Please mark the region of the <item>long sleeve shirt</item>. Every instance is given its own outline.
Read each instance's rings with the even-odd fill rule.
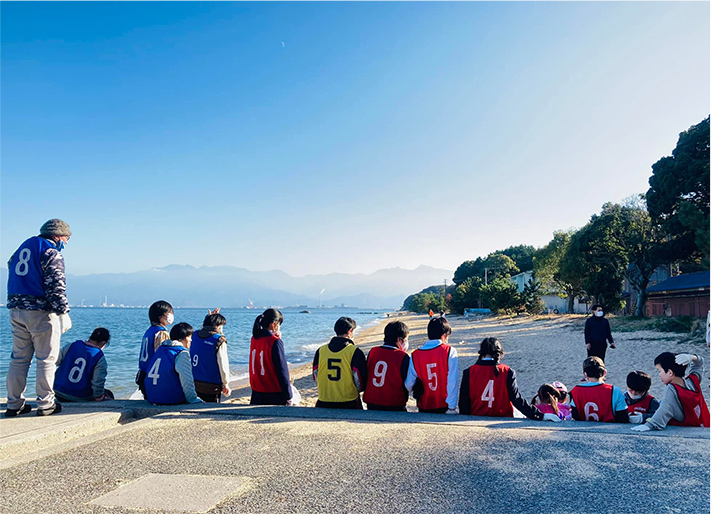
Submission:
[[[226,337],[220,336],[216,343],[216,358],[222,385],[227,386],[231,378]],[[213,326],[205,326],[198,332],[198,336],[203,339],[206,339],[218,333],[218,332]]]
[[[197,395],[195,388],[192,371],[192,365],[189,351],[182,351],[175,357],[175,371],[179,374],[180,381],[187,403],[201,403],[202,401]],[[183,346],[180,342],[169,340],[162,344],[169,346]]]
[[[21,294],[8,294],[7,308],[15,308],[27,310],[36,310],[52,312],[59,314],[69,313],[69,308],[66,293],[66,280],[64,259],[61,253],[54,247],[49,247],[40,257],[44,293],[44,297]],[[13,259],[15,254],[8,260],[8,267]]]
[[[645,413],[643,413],[643,421],[645,421],[652,417],[654,413],[658,410],[660,403],[656,398],[652,397],[649,404],[648,411]],[[630,407],[643,400],[647,395],[646,395],[638,400],[635,400],[630,397],[628,392],[624,392],[624,397],[626,404]]]
[[[516,373],[510,367],[507,376],[507,388],[509,400],[514,407],[529,419],[542,420],[544,414],[537,408],[529,404],[521,395],[518,388]],[[460,414],[471,414],[470,383],[470,377],[471,367],[464,371],[461,385],[459,403],[459,410]],[[495,366],[494,359],[479,359],[476,364],[487,366]]]
[[[360,392],[364,391],[367,378],[367,361],[364,353],[360,348],[356,348],[353,354],[351,363],[351,367],[353,374],[353,379],[357,390]],[[352,340],[337,336],[332,338],[328,345],[330,351],[335,352],[340,351],[349,344],[355,344]],[[317,381],[320,351],[316,350],[312,366],[313,368],[313,380]]]
[[[62,393],[67,399],[74,401],[90,401],[102,397],[105,391],[105,383],[107,376],[107,362],[105,356],[101,357],[93,369],[91,383],[93,396],[89,398],[84,398],[76,397]],[[56,366],[59,367],[63,361],[72,345],[71,343],[61,348],[56,362]]]
[[[446,402],[449,410],[455,410],[457,406],[459,394],[458,385],[459,372],[458,355],[454,347],[450,347],[448,359],[447,388],[447,395]],[[405,386],[408,391],[412,392],[418,377],[414,367],[414,359],[410,358],[407,376],[405,380]],[[436,347],[443,343],[441,340],[430,340],[421,347],[422,350],[428,350]]]
[[[684,411],[678,396],[677,390],[671,383],[665,386],[664,394],[658,408],[652,417],[647,420],[650,427],[656,430],[663,430],[668,423],[673,419],[679,421],[683,421],[685,417]],[[700,380],[702,376],[704,367],[704,361],[702,357],[697,356],[697,361],[690,364],[687,370],[687,376],[684,380],[685,387],[690,390],[695,391],[693,383],[688,376],[695,373]]]
[[[585,344],[606,343],[613,343],[609,321],[603,317],[592,316],[587,319],[585,325]]]

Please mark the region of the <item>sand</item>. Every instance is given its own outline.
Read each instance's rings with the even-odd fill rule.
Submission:
[[[466,318],[459,316],[448,316],[453,331],[448,342],[456,349],[459,356],[460,374],[476,361],[479,344],[484,337],[497,337],[502,343],[505,354],[502,361],[516,371],[520,391],[523,397],[530,401],[541,384],[557,380],[562,381],[569,389],[582,380],[582,363],[586,356],[583,332],[586,315],[556,315],[552,316],[523,316],[513,317],[497,316]],[[655,357],[663,351],[694,353],[704,358],[706,364],[701,385],[707,393],[709,384],[709,349],[703,344],[683,344],[684,334],[643,331],[617,333],[613,332],[617,348],[607,350],[606,363],[608,371],[607,382],[626,390],[626,375],[633,370],[646,371],[652,378],[651,394],[661,399],[664,387],[658,378],[653,362]],[[303,397],[302,405],[314,406],[317,398],[317,390],[311,375],[311,365],[307,364],[291,370],[292,381]],[[410,353],[427,341],[426,328],[430,318],[426,315],[404,315],[391,318],[405,322],[410,329]],[[379,325],[356,333],[355,342],[367,355],[369,349],[382,343],[383,327],[392,319],[386,319]],[[249,404],[250,389],[248,385],[234,391],[228,403]],[[410,398],[407,410],[416,410],[414,399]],[[710,395],[705,394],[708,403]]]

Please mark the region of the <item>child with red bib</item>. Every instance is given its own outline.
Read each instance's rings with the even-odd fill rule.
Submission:
[[[266,310],[255,319],[250,349],[249,373],[252,392],[250,404],[255,405],[290,405],[293,394],[291,389],[289,372],[280,331],[280,327],[283,321],[283,315],[279,310],[271,308]]]
[[[577,421],[593,421],[626,423],[630,421],[627,408],[622,391],[617,387],[604,383],[606,372],[605,365],[601,358],[594,356],[586,358],[583,364],[583,371],[587,381],[573,387],[570,392],[571,398],[572,418]]]
[[[641,432],[653,430],[663,430],[666,425],[697,427],[709,427],[710,421],[709,410],[700,387],[700,380],[703,370],[704,362],[702,358],[696,355],[688,354],[676,354],[669,352],[665,352],[656,357],[654,362],[662,382],[666,387],[659,408],[647,422],[632,428],[632,430]]]
[[[638,415],[636,418],[629,417],[631,422],[643,422],[650,418],[657,410],[659,406],[659,402],[651,395],[648,392],[651,386],[651,377],[646,373],[642,371],[633,371],[628,374],[626,381],[628,390],[625,392],[624,397],[630,415],[641,414],[641,419]]]
[[[409,366],[410,357],[407,353],[409,329],[404,322],[394,321],[387,324],[384,330],[384,345],[371,349],[367,357],[368,379],[363,399],[369,410],[406,411],[405,407],[409,394],[404,385]]]
[[[519,393],[515,371],[506,365],[498,363],[505,352],[498,338],[488,337],[481,342],[479,353],[479,358],[476,363],[463,372],[459,401],[459,414],[499,417],[514,417],[514,407],[528,418],[538,420],[561,421],[555,414],[545,414],[535,407],[530,405]]]
[[[447,344],[448,338],[452,331],[448,321],[443,317],[436,317],[429,322],[427,330],[429,341],[413,352],[405,382],[405,386],[417,400],[417,405],[420,412],[456,414],[457,410],[458,389],[457,385],[459,372],[458,357],[456,350]]]

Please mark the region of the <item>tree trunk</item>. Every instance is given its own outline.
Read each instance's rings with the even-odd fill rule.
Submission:
[[[569,292],[566,301],[566,311],[569,315],[574,313],[574,307],[575,295],[570,293]]]
[[[648,296],[646,290],[649,282],[649,278],[641,277],[639,282],[633,282],[631,283],[636,293],[637,297],[637,302],[634,314],[635,316],[646,317],[647,313],[647,304]]]

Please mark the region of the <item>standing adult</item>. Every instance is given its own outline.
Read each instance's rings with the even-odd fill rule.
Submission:
[[[585,327],[585,340],[588,357],[599,357],[604,363],[608,340],[611,349],[617,348],[612,337],[609,322],[604,316],[604,311],[602,305],[596,304],[592,306],[592,315],[586,320]]]
[[[69,225],[60,219],[51,219],[42,225],[39,235],[25,240],[8,261],[8,300],[13,338],[13,347],[7,375],[8,402],[5,417],[12,417],[30,412],[32,407],[25,401],[24,393],[26,389],[27,374],[34,354],[37,362],[36,370],[37,415],[43,416],[61,412],[61,405],[56,402],[53,389],[57,358],[60,350],[60,336],[72,327],[66,295],[65,266],[61,252],[71,236]]]

